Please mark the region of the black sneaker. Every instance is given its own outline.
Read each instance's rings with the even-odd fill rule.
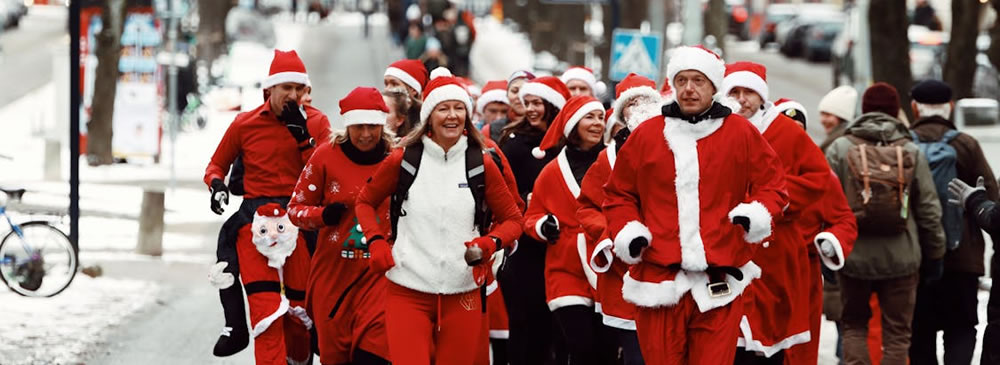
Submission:
[[[233,355],[245,349],[249,344],[249,336],[248,331],[244,328],[241,330],[234,331],[233,327],[224,327],[221,334],[214,347],[213,354],[217,357],[225,357]]]

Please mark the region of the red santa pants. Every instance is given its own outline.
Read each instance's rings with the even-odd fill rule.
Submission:
[[[743,297],[739,296],[729,305],[701,313],[690,294],[685,294],[675,306],[657,308],[637,307],[635,319],[641,352],[646,364],[669,365],[695,364],[704,365],[732,365],[735,357],[737,340],[740,334],[739,324],[743,311]]]
[[[309,334],[304,325],[296,318],[291,318],[287,313],[276,317],[263,333],[254,338],[254,352],[257,365],[287,365],[286,356],[298,361],[305,361],[310,353]],[[249,224],[239,230],[237,245],[237,252],[241,268],[240,279],[246,288],[248,283],[268,281],[279,282],[277,270],[267,266],[267,258],[258,252],[252,241]],[[249,312],[251,326],[255,326],[272,315],[280,307],[281,297],[280,292],[264,291],[248,295]],[[303,247],[297,247],[294,255],[307,255]],[[303,302],[295,301],[290,306],[302,306]],[[286,266],[295,260],[290,256],[286,261]]]
[[[466,365],[474,363],[485,332],[481,330],[484,317],[481,307],[480,293],[478,289],[464,293],[449,295],[429,294],[412,290],[390,282],[387,290],[386,313],[386,326],[390,353],[394,365],[430,365],[433,358],[436,365]]]
[[[818,362],[819,340],[822,322],[823,302],[822,304],[823,288],[821,266],[822,264],[817,254],[810,252],[807,264],[808,268],[809,286],[809,300],[810,342],[794,346],[784,351],[785,355],[784,364],[788,365],[805,364],[815,364]]]

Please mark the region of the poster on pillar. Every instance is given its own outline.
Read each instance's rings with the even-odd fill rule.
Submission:
[[[634,29],[615,29],[612,34],[611,56],[610,61],[611,65],[609,76],[612,81],[621,81],[631,72],[638,74],[653,80],[660,80],[659,74],[662,50],[662,36],[654,33],[644,32]]]
[[[155,55],[162,42],[159,22],[153,17],[152,7],[129,8],[124,24],[121,40],[122,46],[119,67],[120,76],[115,97],[112,146],[114,157],[121,158],[151,157],[156,161],[160,153],[161,119],[163,107],[163,94],[161,69],[155,59]]]

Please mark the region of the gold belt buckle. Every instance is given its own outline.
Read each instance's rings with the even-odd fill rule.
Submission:
[[[727,281],[721,281],[723,282],[710,283],[708,284],[709,296],[712,298],[716,298],[726,296],[731,294],[731,289]]]

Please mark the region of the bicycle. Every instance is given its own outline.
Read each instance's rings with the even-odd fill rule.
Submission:
[[[24,189],[10,190],[0,189],[0,216],[5,217],[11,229],[0,242],[0,280],[13,291],[20,295],[30,297],[51,297],[60,293],[69,286],[76,274],[78,267],[78,253],[65,233],[47,221],[35,220],[19,224],[15,223],[6,211],[8,201],[20,201],[25,191]]]

